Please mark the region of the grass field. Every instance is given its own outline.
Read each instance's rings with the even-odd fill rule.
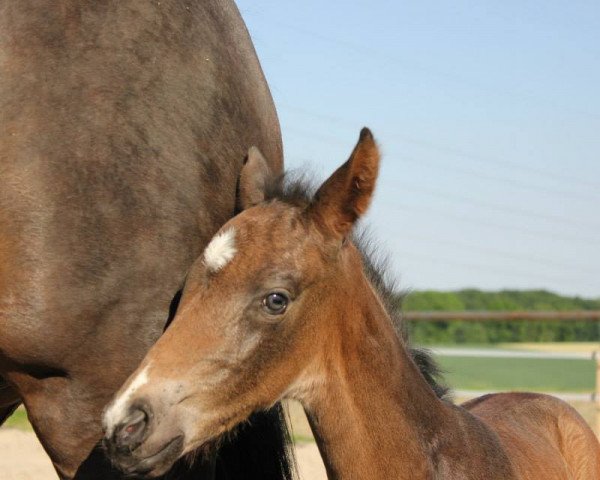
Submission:
[[[15,428],[23,430],[30,430],[31,428],[28,420],[27,415],[23,407],[21,406],[14,412],[12,416],[8,418],[2,427],[11,428]]]
[[[595,363],[589,360],[530,359],[526,358],[500,358],[448,357],[441,356],[436,358],[444,371],[447,384],[458,390],[517,390],[563,392],[590,392],[594,391],[595,373]]]

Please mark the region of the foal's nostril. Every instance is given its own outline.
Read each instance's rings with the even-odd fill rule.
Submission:
[[[119,428],[115,431],[114,438],[117,447],[133,449],[137,447],[142,441],[148,426],[148,415],[144,410],[136,409],[122,422]]]

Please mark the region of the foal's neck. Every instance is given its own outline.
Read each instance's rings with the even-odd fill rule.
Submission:
[[[348,284],[336,303],[336,318],[331,319],[337,330],[328,335],[327,353],[323,361],[325,373],[320,384],[303,403],[325,463],[329,479],[433,479],[433,456],[450,407],[437,398],[410,358],[394,329],[389,317],[370,284],[361,272],[360,281],[355,277]]]

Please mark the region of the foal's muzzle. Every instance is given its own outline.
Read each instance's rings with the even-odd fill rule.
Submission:
[[[164,473],[181,454],[183,447],[183,435],[177,431],[168,433],[163,439],[162,435],[156,439],[156,430],[154,414],[149,404],[139,405],[131,406],[126,416],[118,423],[104,440],[104,445],[113,464],[127,474],[155,476]]]

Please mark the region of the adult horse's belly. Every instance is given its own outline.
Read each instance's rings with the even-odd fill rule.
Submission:
[[[186,270],[216,229],[234,213],[237,175],[248,147],[258,144],[277,170],[282,168],[279,128],[271,99],[248,36],[233,3],[227,1],[95,2],[49,2],[0,0],[0,111],[2,128],[0,132],[0,376],[8,379],[21,395],[42,440],[58,468],[70,477],[100,435],[98,416],[104,404],[163,330],[171,299],[184,280]]]

